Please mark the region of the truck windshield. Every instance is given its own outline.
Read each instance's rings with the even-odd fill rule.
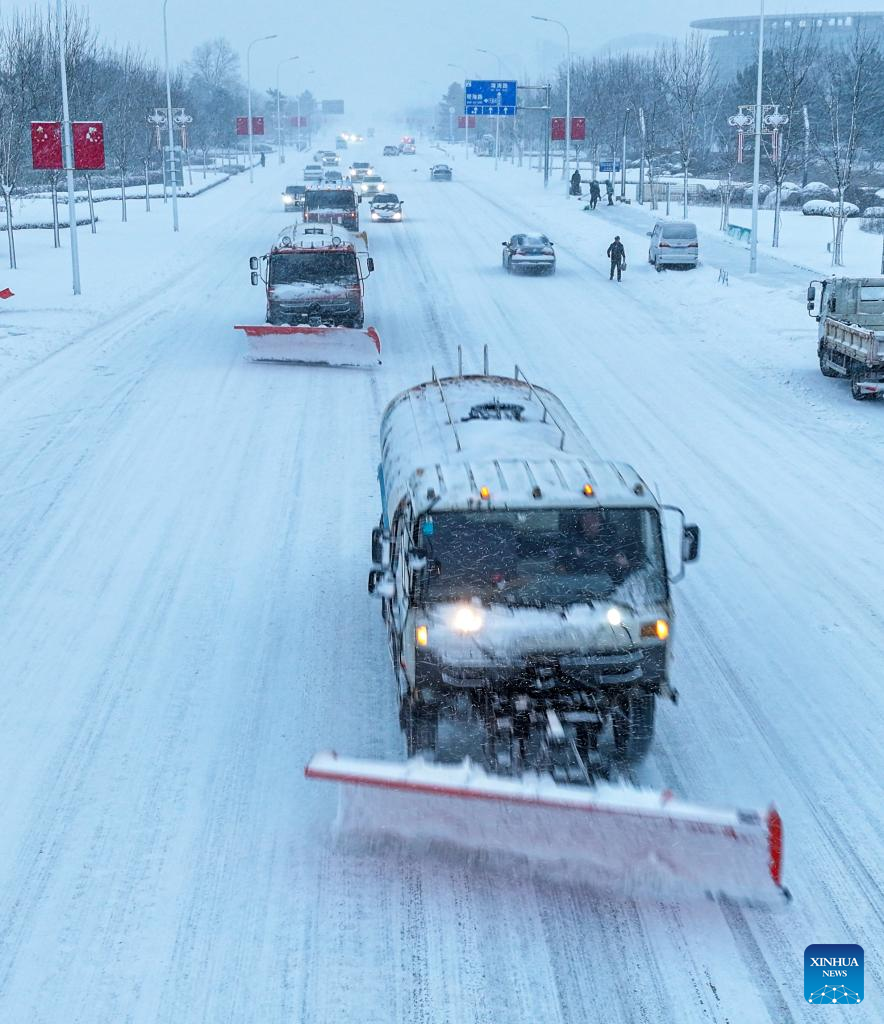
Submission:
[[[355,194],[349,189],[329,189],[315,192],[307,192],[306,197],[306,207],[308,211],[315,210],[354,210],[356,206]]]
[[[358,271],[355,253],[339,252],[310,252],[308,253],[285,253],[271,255],[268,283],[272,285],[305,283],[316,284],[339,284],[347,286],[358,280]]]
[[[620,600],[636,608],[667,599],[667,587],[659,517],[654,509],[587,509],[491,512],[443,512],[424,517],[420,522],[418,543],[427,553],[427,567],[418,580],[424,601],[433,603],[477,598],[487,603],[504,603],[517,606],[561,606],[604,599]]]

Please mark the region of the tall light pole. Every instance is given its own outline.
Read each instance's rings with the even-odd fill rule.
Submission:
[[[469,159],[469,115],[466,111],[466,105],[464,105],[465,135],[464,133],[465,154],[465,158]],[[467,79],[467,71],[461,66],[450,62],[447,66],[461,71],[464,77],[464,84]]]
[[[498,92],[498,114],[496,118],[495,147],[495,172],[498,168],[499,152],[499,137],[500,115],[499,111],[500,95]],[[477,52],[495,57],[498,65],[498,78],[502,81],[502,61],[500,56],[494,52],[486,49],[476,48]]]
[[[631,108],[627,106],[625,111],[624,122],[624,127],[622,143],[621,174],[621,181],[620,190],[621,200],[625,199],[626,191],[626,156],[627,138],[628,118]]]
[[[751,221],[750,256],[750,273],[757,273],[757,247],[761,149],[762,111],[763,60],[764,34],[764,0],[760,1],[759,36],[755,120],[755,133],[752,216]]]
[[[546,17],[531,15],[532,19],[555,24],[561,27],[564,31],[566,36],[567,62],[566,85],[566,110],[565,133],[565,159],[563,163],[563,179],[569,179],[571,142],[571,53],[570,34],[565,24],[558,20]]]
[[[73,295],[81,295],[75,197],[73,169],[74,161],[69,110],[66,64],[66,26],[63,15],[62,0],[57,0],[56,7],[62,93],[64,161],[67,173],[68,213],[71,244],[72,276]],[[7,211],[7,217],[12,216]]]
[[[280,84],[280,69],[282,64],[300,59],[296,54],[282,60],[277,64],[276,85],[277,129],[278,164],[285,164],[284,144],[282,140],[281,125]]]
[[[167,6],[168,0],[163,0],[163,23],[164,45],[165,75],[167,106],[166,112],[168,132],[169,158],[169,168],[171,180],[172,198],[173,232],[179,232],[177,180],[171,100],[170,73],[168,49]]]
[[[251,100],[250,69],[250,53],[252,46],[259,42],[277,38],[276,34],[272,34],[252,40],[247,47],[247,109],[248,131],[249,176],[250,183],[254,182],[253,171],[253,142]]]

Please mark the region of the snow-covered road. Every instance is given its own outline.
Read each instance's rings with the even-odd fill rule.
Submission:
[[[225,186],[228,217],[201,216],[193,199],[179,244],[192,247],[192,267],[133,299],[131,307],[0,389],[0,947],[0,1019],[6,1024],[156,1022],[353,1024],[717,1022],[780,1024],[811,1019],[803,999],[803,947],[814,942],[855,942],[866,947],[866,1003],[849,1011],[857,1022],[881,1020],[884,895],[882,542],[884,403],[858,403],[814,370],[814,339],[796,287],[776,291],[737,280],[718,290],[714,268],[656,276],[638,257],[644,236],[621,226],[632,263],[621,286],[608,282],[604,258],[610,223],[585,216],[514,168],[494,179],[489,160],[457,161],[453,184],[428,182],[428,154],[382,162],[406,206],[406,222],[368,227],[377,273],[368,281],[367,309],[384,342],[384,365],[376,373],[246,363],[231,324],[261,320],[262,296],[248,285],[247,256],[263,252],[284,222],[277,195],[287,180],[275,166]],[[554,885],[495,863],[348,845],[332,835],[333,789],[303,781],[302,766],[315,749],[400,758],[402,750],[378,609],[365,593],[370,531],[378,516],[375,476],[379,414],[396,391],[456,365],[458,343],[476,370],[487,342],[493,368],[521,367],[560,396],[600,450],[631,462],[704,528],[702,559],[678,588],[675,680],[682,702],[661,708],[656,745],[641,778],[715,804],[779,805],[786,827],[786,877],[796,901],[781,911],[600,897],[583,886]],[[547,228],[559,244],[555,278],[506,277],[499,265],[500,241],[519,228]]]

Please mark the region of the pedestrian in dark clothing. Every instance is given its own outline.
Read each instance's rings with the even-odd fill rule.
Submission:
[[[570,179],[570,194],[573,196],[582,196],[581,185],[581,176],[579,171],[576,168]]]
[[[266,163],[266,159],[265,154],[263,151],[260,155],[260,164],[262,168],[265,167]]]
[[[614,193],[614,188],[613,183],[609,178],[605,184],[607,198],[609,207],[614,205],[613,199]]]
[[[616,269],[618,283],[622,277],[622,270],[625,265],[626,254],[624,246],[620,240],[620,236],[615,236],[615,238],[607,250],[607,254],[611,262],[610,279],[613,280]]]
[[[595,209],[600,197],[600,187],[598,182],[594,179],[590,182],[590,208],[594,210]]]

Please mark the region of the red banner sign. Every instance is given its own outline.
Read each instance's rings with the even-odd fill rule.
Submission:
[[[236,118],[236,134],[243,136],[249,135],[248,124],[248,117],[241,116]],[[264,116],[252,116],[252,135],[264,135]]]
[[[475,129],[477,124],[477,119],[475,115],[458,115],[458,127],[462,129],[467,127],[467,123],[470,129]]]
[[[62,144],[61,126],[60,122],[31,122],[32,166],[34,170],[59,170],[63,168]]]
[[[571,141],[584,141],[586,137],[586,121],[585,117],[571,117]],[[565,117],[553,117],[551,120],[551,141],[565,141],[566,133]]]
[[[74,167],[79,170],[100,170],[105,168],[104,134],[103,123],[99,122],[73,122],[72,128],[74,155]]]
[[[292,127],[306,127],[308,123],[308,116],[289,116],[289,125]]]

